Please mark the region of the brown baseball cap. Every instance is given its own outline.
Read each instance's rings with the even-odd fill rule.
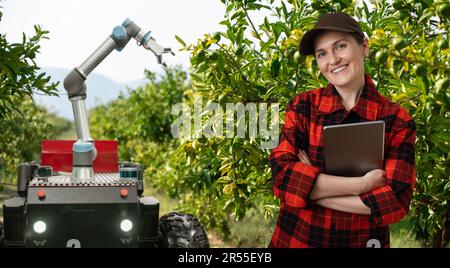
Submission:
[[[359,35],[363,38],[365,37],[363,32],[359,23],[346,13],[342,12],[338,13],[330,13],[322,15],[318,18],[317,22],[314,27],[314,28],[306,32],[303,36],[300,42],[300,46],[299,50],[302,55],[314,54],[314,40],[318,33],[325,30],[338,31],[340,32],[355,33]]]

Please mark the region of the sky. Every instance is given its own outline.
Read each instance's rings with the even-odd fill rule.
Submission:
[[[111,33],[113,28],[129,18],[146,31],[150,31],[152,35],[160,45],[171,48],[177,55],[165,57],[168,65],[182,64],[187,70],[189,66],[189,53],[179,50],[182,46],[175,40],[175,35],[180,36],[187,44],[194,43],[206,33],[212,33],[225,30],[219,23],[223,18],[226,6],[219,0],[129,0],[125,1],[109,0],[0,0],[3,16],[0,25],[0,32],[7,35],[8,42],[21,42],[22,32],[31,37],[34,33],[33,26],[37,24],[49,32],[49,40],[40,41],[41,49],[36,59],[38,66],[42,68],[52,68],[56,67],[70,69],[80,65]],[[157,64],[156,59],[151,52],[137,46],[134,39],[120,52],[114,51],[93,71],[106,76],[119,83],[125,84],[143,78],[145,69],[160,71],[162,67]]]

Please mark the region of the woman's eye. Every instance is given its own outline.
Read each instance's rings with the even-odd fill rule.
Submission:
[[[338,44],[337,47],[337,49],[342,49],[346,47],[346,44]]]
[[[325,52],[322,51],[322,52],[317,53],[316,57],[319,58],[325,55]]]

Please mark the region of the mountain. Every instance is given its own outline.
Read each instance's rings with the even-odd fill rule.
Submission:
[[[124,84],[118,83],[106,76],[95,73],[91,73],[86,80],[87,90],[87,94],[86,105],[88,109],[90,109],[108,102],[117,98],[121,92],[126,93],[128,88],[126,87],[133,88],[144,85],[147,81],[145,78]],[[46,107],[52,112],[56,113],[59,116],[73,121],[73,115],[71,103],[68,98],[65,90],[63,87],[63,80],[70,70],[62,68],[43,68],[41,70],[51,77],[51,82],[60,82],[58,86],[58,92],[59,96],[46,96],[34,94],[34,98],[37,103]]]

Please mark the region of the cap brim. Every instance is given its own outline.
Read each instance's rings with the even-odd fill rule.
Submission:
[[[349,33],[355,31],[348,29],[343,29],[339,27],[328,26],[324,26],[322,27],[318,27],[310,30],[305,33],[302,38],[300,42],[300,46],[299,48],[300,54],[305,56],[307,55],[314,54],[314,40],[317,35],[318,34],[323,31],[332,31],[345,32]]]

